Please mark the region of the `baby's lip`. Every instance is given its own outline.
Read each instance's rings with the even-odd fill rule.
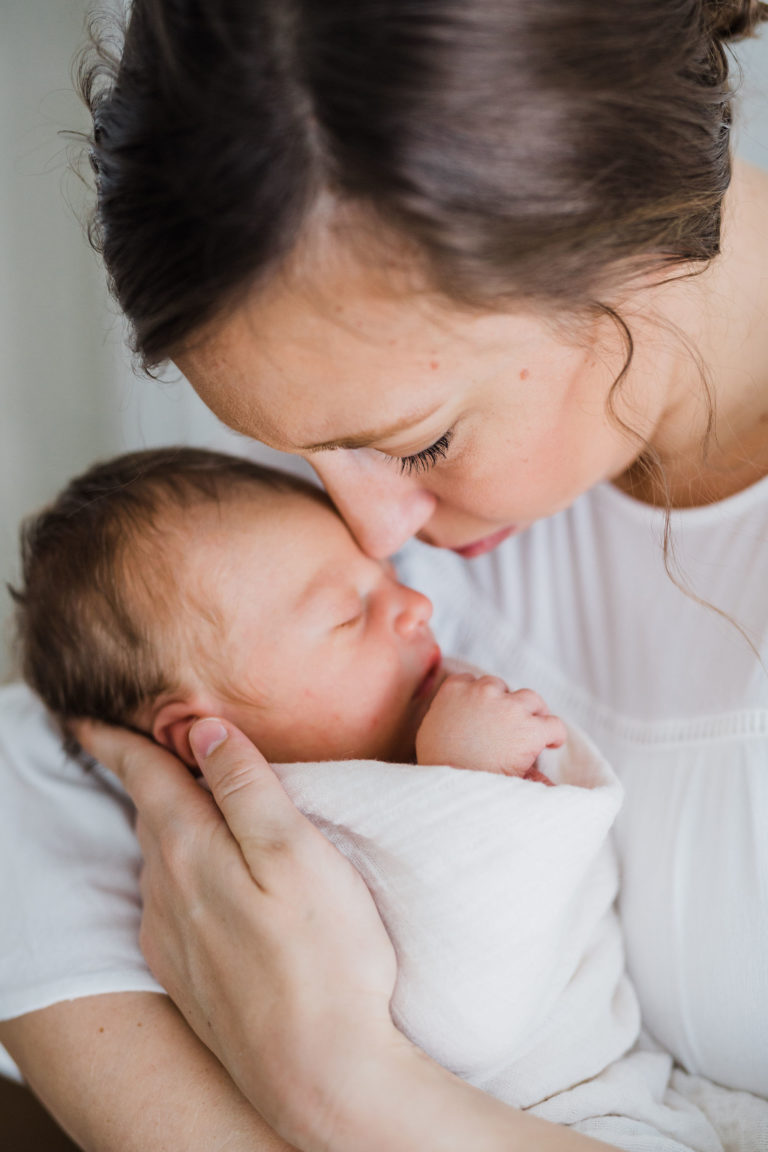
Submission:
[[[432,652],[425,672],[414,693],[414,699],[420,699],[428,696],[435,684],[440,670],[442,659],[441,649],[436,645]]]

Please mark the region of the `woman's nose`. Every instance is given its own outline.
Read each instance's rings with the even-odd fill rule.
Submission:
[[[313,455],[309,460],[361,548],[371,557],[381,559],[392,555],[424,526],[433,514],[437,501],[435,496],[420,487],[417,480],[399,475],[396,463],[389,463],[380,453],[367,449],[338,449]]]

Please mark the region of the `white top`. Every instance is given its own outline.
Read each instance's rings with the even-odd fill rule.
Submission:
[[[614,909],[619,870],[609,832],[621,805],[622,791],[614,773],[589,740],[571,726],[565,746],[542,753],[542,769],[557,786],[487,772],[353,760],[276,765],[276,770],[290,798],[356,866],[373,896],[398,956],[398,976],[391,1005],[393,1019],[404,1034],[448,1069],[501,1100],[633,1152],[751,1152],[768,1147],[768,1102],[742,1092],[731,1092],[671,1070],[671,1059],[661,1051],[633,1050],[640,1028],[639,1004],[626,974],[620,925]]]
[[[541,692],[552,708],[585,729],[614,765],[628,793],[617,829],[623,879],[621,911],[631,967],[647,1026],[687,1069],[731,1086],[768,1094],[768,677],[735,625],[683,594],[665,573],[660,548],[664,516],[603,485],[582,497],[573,508],[506,542],[497,552],[470,562],[413,543],[402,558],[403,574],[434,597],[436,629],[445,649]],[[69,997],[119,990],[158,990],[138,951],[138,850],[130,827],[130,811],[117,788],[65,761],[39,709],[24,688],[0,690],[0,764],[3,798],[0,814],[0,1017],[15,1016]],[[736,619],[768,657],[768,479],[717,506],[673,513],[672,532],[679,561],[696,593]]]
[[[616,826],[622,873],[621,913],[631,974],[636,985],[646,1026],[686,1069],[730,1086],[768,1095],[768,673],[734,623],[681,591],[665,571],[662,548],[665,513],[632,500],[605,484],[584,496],[572,507],[474,562],[412,544],[402,565],[403,575],[434,598],[436,634],[466,659],[493,668],[517,686],[534,687],[562,717],[584,728],[615,768],[627,794]],[[768,666],[768,478],[749,489],[711,507],[674,511],[671,526],[678,578],[684,576],[697,596],[729,615],[746,630]]]

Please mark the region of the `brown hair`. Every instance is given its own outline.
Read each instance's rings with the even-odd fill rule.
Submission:
[[[98,204],[91,236],[102,250],[114,292],[133,327],[135,348],[148,367],[181,350],[192,334],[242,292],[265,279],[288,258],[322,194],[362,207],[420,254],[433,285],[449,298],[482,307],[525,297],[568,309],[588,304],[635,267],[664,267],[710,260],[719,250],[721,203],[730,178],[729,135],[732,96],[724,41],[749,35],[768,14],[768,5],[752,0],[435,0],[134,0],[123,42],[112,48],[108,28],[96,21],[92,46],[81,62],[80,85],[93,114],[92,162],[97,176]]]
[[[172,682],[177,673],[166,651],[161,657],[157,631],[163,620],[183,610],[171,572],[163,564],[163,536],[167,529],[167,509],[188,512],[205,504],[217,504],[238,494],[297,493],[328,503],[321,491],[299,478],[235,457],[201,449],[175,447],[129,453],[95,466],[73,480],[47,509],[25,522],[21,529],[22,587],[9,589],[16,605],[16,621],[23,676],[58,717],[91,717],[114,723],[127,723],[141,704],[178,685]]]

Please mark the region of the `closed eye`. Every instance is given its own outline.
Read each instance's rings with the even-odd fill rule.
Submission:
[[[363,616],[363,612],[358,612],[356,615],[345,620],[336,626],[337,629],[351,628],[362,620]]]
[[[455,430],[451,428],[429,447],[411,455],[392,458],[398,461],[401,473],[408,475],[422,473],[434,467],[437,462],[445,457],[447,453]]]

